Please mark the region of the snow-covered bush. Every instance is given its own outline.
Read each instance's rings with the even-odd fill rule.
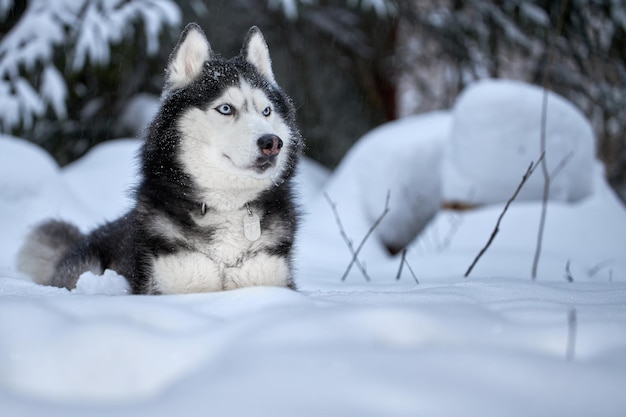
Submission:
[[[368,230],[376,221],[384,210],[389,193],[388,211],[363,249],[364,259],[370,256],[368,251],[388,253],[400,251],[412,242],[439,210],[441,200],[440,181],[440,166],[443,149],[450,133],[451,117],[450,112],[435,112],[427,114],[409,117],[384,124],[362,137],[348,153],[324,188],[325,193],[336,205],[347,236],[357,244],[363,236],[363,230]],[[336,233],[337,228],[327,200],[319,197],[310,210]]]
[[[574,1],[507,0],[497,1],[471,0],[454,2],[430,0],[398,0],[398,38],[394,65],[398,75],[399,108],[400,114],[420,113],[450,107],[460,92],[475,80],[487,78],[515,79],[541,85],[547,76],[550,89],[574,103],[591,122],[598,141],[598,156],[605,164],[609,181],[626,201],[626,104],[626,2],[622,0]]]
[[[64,1],[30,0],[21,14],[14,11],[19,6],[12,0],[0,1],[0,21],[11,28],[0,41],[0,129],[7,133],[19,128],[27,130],[50,108],[58,120],[66,118],[68,110],[65,102],[73,92],[66,81],[66,77],[89,68],[110,64],[112,48],[126,40],[144,39],[147,54],[156,54],[160,48],[159,35],[164,27],[180,24],[179,7],[172,0],[68,0]]]
[[[506,202],[516,188],[530,163],[538,160],[541,154],[540,141],[541,136],[543,92],[541,88],[520,82],[505,80],[485,80],[473,84],[462,93],[454,107],[452,133],[444,159],[442,173],[443,196],[446,201],[455,203],[484,204]],[[590,195],[593,190],[593,172],[596,166],[594,134],[589,122],[580,111],[565,99],[553,93],[549,93],[547,101],[546,122],[546,148],[545,157],[551,177],[550,200],[575,202]],[[518,200],[541,200],[544,184],[541,173],[537,172],[526,183],[518,196]]]
[[[379,16],[386,16],[396,12],[395,2],[391,0],[346,0],[346,4],[350,7],[356,8],[359,7],[365,11],[372,10]],[[318,0],[268,0],[268,8],[280,10],[288,19],[297,19],[299,15],[298,11],[298,7],[302,5],[316,5]]]
[[[375,231],[376,235],[391,252],[398,252],[407,246],[426,226],[439,210],[441,203],[440,165],[444,146],[450,134],[451,116],[448,112],[434,112],[428,114],[404,118],[397,121],[387,123],[369,133],[360,140],[352,160],[365,169],[360,169],[358,185],[360,198],[368,222],[373,223],[383,210],[385,202],[385,194],[389,191],[389,211]],[[357,152],[360,157],[357,161]]]

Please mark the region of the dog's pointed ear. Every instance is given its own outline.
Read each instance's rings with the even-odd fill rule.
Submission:
[[[259,28],[255,26],[252,26],[249,31],[244,42],[242,50],[242,54],[248,62],[254,66],[260,74],[266,78],[271,84],[276,84],[271,65],[271,60],[267,44]]]
[[[195,23],[189,23],[184,29],[176,46],[170,56],[166,71],[164,93],[165,94],[187,85],[197,77],[202,71],[205,62],[209,60],[212,54],[210,46],[202,29]]]

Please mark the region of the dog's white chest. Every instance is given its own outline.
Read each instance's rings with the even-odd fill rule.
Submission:
[[[253,211],[246,208],[225,213],[208,211],[194,219],[198,226],[207,230],[206,237],[197,237],[187,240],[191,250],[178,252],[174,254],[155,258],[153,265],[153,272],[155,288],[158,292],[166,294],[217,291],[255,285],[287,286],[290,281],[289,267],[285,258],[267,253],[263,250],[271,247],[280,240],[283,229],[278,225],[264,230],[261,226],[261,217]]]
[[[259,215],[243,211],[223,216],[208,213],[203,217],[208,229],[214,230],[206,241],[196,240],[190,243],[195,250],[181,252],[156,258],[153,265],[155,289],[161,293],[167,294],[217,291],[256,285],[287,286],[291,280],[286,258],[265,253],[262,249],[268,247],[278,236],[279,230],[262,230]]]
[[[206,222],[206,227],[213,230],[210,238],[205,242],[198,242],[198,246],[200,250],[208,254],[209,257],[218,263],[230,267],[235,266],[243,261],[247,254],[252,251],[256,243],[260,241],[263,234],[261,227],[259,216],[255,213],[250,213],[246,210],[239,210],[234,212],[226,214],[219,214],[207,213],[204,217],[198,221],[199,225]]]

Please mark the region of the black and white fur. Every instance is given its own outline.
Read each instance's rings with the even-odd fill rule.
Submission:
[[[272,70],[268,47],[259,29],[253,26],[248,33],[240,54],[232,59],[224,59],[214,54],[201,28],[192,22],[185,29],[169,60],[160,109],[148,129],[141,153],[141,180],[135,191],[136,204],[127,214],[84,235],[74,225],[53,219],[33,229],[18,255],[18,268],[39,283],[73,289],[80,275],[87,270],[101,275],[105,269],[111,269],[126,277],[135,294],[166,294],[217,291],[249,286],[282,286],[294,289],[291,256],[297,220],[297,212],[293,200],[291,179],[304,142],[295,124],[295,110],[291,101],[277,84]],[[260,224],[260,235],[246,236],[244,229],[246,221]]]

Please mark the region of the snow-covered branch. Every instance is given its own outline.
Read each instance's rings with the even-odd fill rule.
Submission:
[[[159,34],[164,27],[179,24],[181,19],[179,7],[172,0],[89,0],[63,1],[31,0],[17,22],[0,42],[0,128],[4,131],[10,131],[17,127],[30,128],[36,119],[41,116],[50,108],[59,120],[67,116],[66,99],[69,91],[63,75],[67,72],[80,72],[89,65],[105,65],[110,62],[112,46],[137,36],[135,31],[139,23],[144,29],[147,54],[155,54],[159,49]],[[6,19],[15,2],[8,0],[1,0],[0,5],[0,20]],[[66,65],[66,60],[72,63]]]

